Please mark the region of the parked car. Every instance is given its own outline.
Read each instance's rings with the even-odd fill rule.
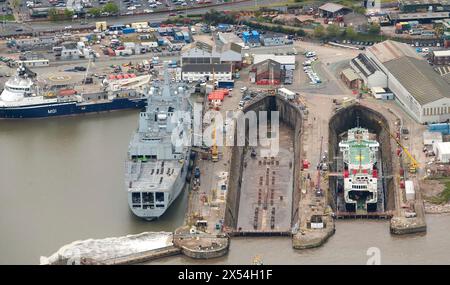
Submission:
[[[199,167],[196,167],[194,171],[194,178],[200,178],[200,171]]]

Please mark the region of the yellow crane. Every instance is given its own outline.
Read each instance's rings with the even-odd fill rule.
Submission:
[[[419,164],[416,159],[412,156],[408,149],[402,145],[400,141],[394,134],[390,132],[386,126],[380,121],[377,122],[388,132],[391,137],[395,140],[399,147],[401,147],[403,151],[408,157],[410,159],[409,172],[412,173],[416,173],[417,169],[419,168]]]

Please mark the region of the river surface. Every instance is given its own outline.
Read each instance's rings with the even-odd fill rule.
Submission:
[[[123,183],[125,159],[129,140],[137,125],[137,111],[126,111],[106,114],[51,119],[8,121],[0,120],[0,264],[38,264],[40,256],[49,256],[62,246],[75,240],[136,234],[145,231],[171,231],[182,224],[187,207],[187,190],[182,194],[161,219],[155,222],[148,222],[135,218],[128,209],[126,192]],[[335,235],[321,248],[302,251],[293,250],[289,238],[241,238],[232,240],[229,255],[218,259],[206,261],[196,261],[180,256],[163,259],[152,263],[165,264],[207,263],[218,264],[250,264],[254,256],[260,255],[265,264],[365,264],[368,258],[367,251],[370,247],[378,247],[380,251],[382,264],[432,264],[441,263],[450,264],[450,216],[427,216],[428,234],[405,237],[397,237],[389,235],[389,224],[384,221],[338,221]]]

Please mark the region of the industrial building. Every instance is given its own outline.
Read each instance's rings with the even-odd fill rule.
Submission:
[[[284,34],[263,34],[265,35],[261,35],[260,40],[262,45],[265,46],[277,46],[284,45],[288,43],[292,43],[292,40],[288,40]]]
[[[217,35],[219,42],[223,45],[227,45],[233,43],[240,45],[243,47],[244,45],[244,43],[242,39],[238,37],[235,33],[229,32],[218,32]]]
[[[182,80],[186,80],[192,82],[201,81],[203,80],[208,81],[212,80],[223,81],[232,81],[232,64],[183,64],[180,70],[181,74],[177,77]]]
[[[437,161],[438,161],[442,163],[449,163],[450,161],[450,142],[437,142],[433,144],[433,151],[436,156]]]
[[[406,13],[419,12],[430,12],[434,11],[435,12],[450,11],[450,0],[399,0],[399,8],[402,12]]]
[[[283,55],[263,54],[255,54],[253,60],[253,64],[258,64],[267,60],[270,59],[280,64],[280,68],[286,70],[295,70],[296,66],[295,55]]]
[[[81,55],[81,52],[76,42],[69,42],[64,44],[63,43],[60,55],[60,58],[64,60],[75,59],[79,59]]]
[[[448,65],[446,66],[441,66],[435,67],[435,71],[449,84],[450,84],[450,66]]]
[[[39,36],[41,37],[36,37],[21,39],[12,39],[9,44],[18,48],[16,49],[22,50],[20,49],[30,50],[38,48],[52,47],[60,43],[61,41],[58,37],[54,36]]]
[[[32,68],[39,67],[45,67],[49,66],[49,59],[41,58],[37,59],[30,59],[20,60],[17,62],[20,66],[21,65]]]
[[[361,53],[355,58],[350,61],[350,65],[359,77],[362,78],[365,84],[369,88],[377,87],[386,88],[387,86],[387,76],[372,60],[368,58],[365,54]]]
[[[341,80],[346,84],[348,88],[353,89],[360,89],[362,86],[362,80],[354,70],[350,68],[346,68],[348,69],[344,69],[341,73]]]
[[[432,51],[431,56],[431,61],[436,65],[449,65],[450,63],[450,50],[440,50],[436,51]]]
[[[284,72],[280,63],[272,59],[268,59],[254,64],[249,74],[250,82],[258,84],[274,84],[279,85],[283,80]]]
[[[420,12],[418,13],[392,13],[388,14],[388,18],[389,18],[391,22],[395,24],[399,22],[418,20],[421,23],[430,23],[433,21],[449,18],[450,12]]]
[[[242,61],[242,47],[237,44],[232,43],[230,44],[224,45],[215,49],[210,45],[201,41],[197,41],[189,48],[183,51],[181,55],[181,65],[190,64],[214,64],[227,63],[233,65],[233,69],[240,68]]]
[[[321,17],[330,18],[334,18],[338,16],[342,16],[351,11],[352,10],[348,8],[339,4],[333,3],[327,3],[319,7],[319,13]]]
[[[448,83],[438,74],[433,69],[423,58],[419,57],[413,48],[406,44],[388,40],[370,47],[366,50],[366,54],[369,64],[364,64],[365,68],[369,65],[382,71],[387,77],[387,86],[394,94],[396,99],[400,103],[404,110],[420,123],[425,123],[442,122],[450,119],[450,89]]]

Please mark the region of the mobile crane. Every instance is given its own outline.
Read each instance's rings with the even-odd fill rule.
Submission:
[[[416,173],[417,169],[419,168],[419,164],[416,160],[411,154],[406,147],[403,146],[400,141],[394,134],[390,132],[386,126],[380,121],[377,122],[389,133],[389,134],[396,142],[397,144],[403,151],[408,157],[410,159],[409,170],[410,173]]]

